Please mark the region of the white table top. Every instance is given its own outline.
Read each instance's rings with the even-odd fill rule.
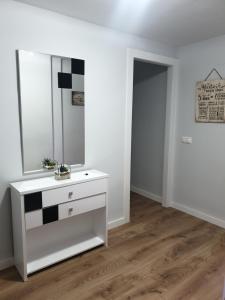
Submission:
[[[83,171],[71,173],[71,177],[70,179],[62,180],[55,180],[54,176],[38,178],[39,179],[26,180],[12,183],[9,185],[22,195],[50,189],[62,187],[67,186],[72,184],[76,184],[89,181],[105,178],[109,177],[109,175],[100,171],[96,170],[87,170]]]

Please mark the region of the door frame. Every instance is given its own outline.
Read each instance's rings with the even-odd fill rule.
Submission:
[[[168,67],[167,76],[167,88],[166,111],[165,129],[164,148],[163,180],[162,197],[162,204],[165,208],[171,206],[173,199],[173,189],[174,171],[175,149],[176,114],[178,101],[178,95],[177,91],[178,87],[178,66],[179,62],[178,59],[163,56],[152,53],[134,49],[127,49],[127,70],[126,93],[125,116],[125,129],[124,160],[124,214],[125,222],[130,222],[130,188],[131,166],[131,151],[132,129],[132,116],[133,92],[134,59],[142,61],[166,66]]]

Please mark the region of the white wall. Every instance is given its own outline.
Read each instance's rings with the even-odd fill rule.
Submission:
[[[179,105],[178,109],[177,132],[175,178],[174,201],[180,204],[222,220],[225,226],[225,128],[225,124],[219,124],[195,123],[195,87],[196,81],[204,80],[212,68],[216,68],[225,79],[225,36],[180,48],[179,54],[180,60]],[[180,139],[182,135],[193,137],[193,145],[181,144]],[[212,79],[219,78],[214,75]]]
[[[86,89],[85,130],[86,134],[85,153],[86,167],[93,167],[109,173],[111,177],[109,188],[109,218],[112,222],[123,217],[123,201],[124,129],[125,100],[126,66],[126,55],[127,47],[142,49],[168,56],[175,56],[175,50],[171,48],[157,43],[120,33],[54,13],[15,2],[6,0],[1,0],[0,5],[0,37],[1,41],[0,54],[0,80],[1,84],[0,93],[0,136],[1,140],[0,155],[0,261],[12,256],[11,211],[8,185],[10,181],[25,179],[29,176],[22,177],[19,121],[15,49],[31,50],[37,52],[54,54],[69,57],[82,58],[86,60],[86,69],[85,82]]]
[[[163,167],[164,145],[164,135],[165,119],[166,105],[167,83],[167,67],[136,61],[135,60],[134,69],[133,111],[132,126],[132,151],[131,174],[131,186],[143,190],[148,193],[158,196],[160,198],[162,195],[162,181]]]

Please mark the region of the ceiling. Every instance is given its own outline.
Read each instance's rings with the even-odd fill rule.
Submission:
[[[25,3],[43,8],[100,25],[112,28],[118,30],[172,45],[173,46],[181,46],[213,37],[225,34],[225,0],[16,0],[16,1]]]

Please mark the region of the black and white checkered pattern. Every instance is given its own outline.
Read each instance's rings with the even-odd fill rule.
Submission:
[[[72,89],[72,74],[80,75],[84,76],[85,74],[85,61],[83,60],[77,59],[73,59],[72,57],[71,62],[71,73],[59,72],[58,73],[58,88],[68,89]]]
[[[42,210],[42,225],[50,223],[58,220],[58,205],[51,206],[49,207],[44,207],[43,209],[42,202],[42,192],[35,192],[37,193],[28,194],[24,196],[24,204],[25,214],[28,213],[33,212],[38,210]]]

